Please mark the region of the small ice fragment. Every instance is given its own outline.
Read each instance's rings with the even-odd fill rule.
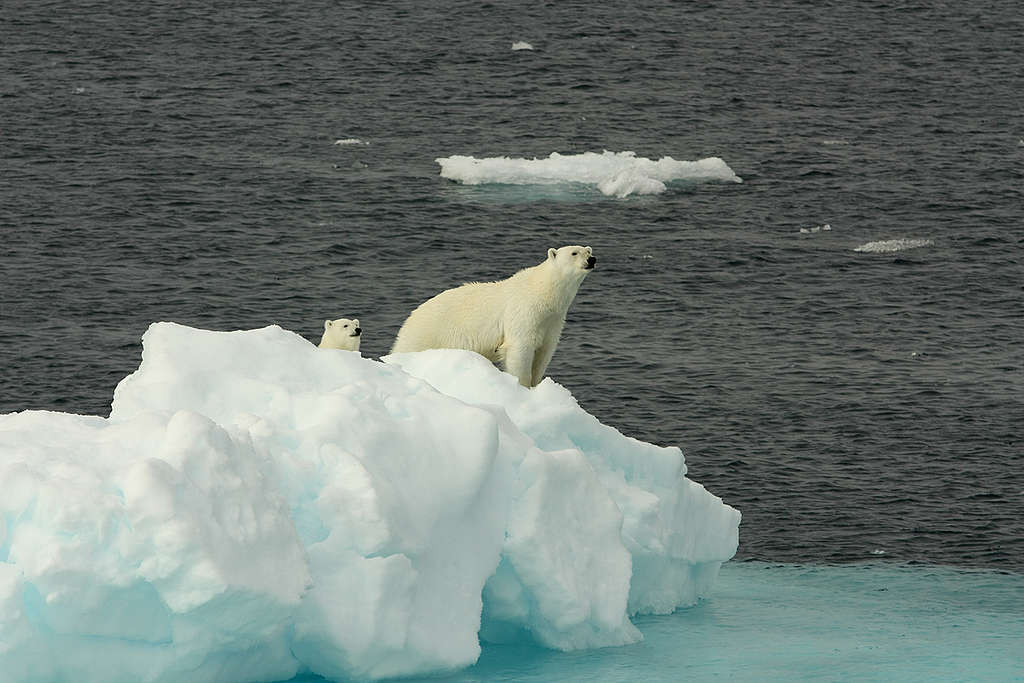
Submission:
[[[868,253],[887,253],[928,246],[932,245],[932,240],[924,238],[911,239],[907,238],[903,238],[868,242],[853,249],[855,252]]]

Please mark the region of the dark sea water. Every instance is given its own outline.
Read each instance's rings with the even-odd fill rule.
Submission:
[[[500,3],[59,2],[7,0],[0,18],[0,412],[41,409],[107,415],[115,384],[140,363],[140,336],[152,321],[168,320],[211,329],[245,329],[276,323],[318,341],[323,318],[359,317],[365,330],[363,355],[385,355],[407,312],[434,293],[467,280],[501,278],[542,260],[548,246],[587,244],[599,260],[578,294],[549,373],[598,418],[632,436],[685,450],[691,476],[744,513],[738,559],[821,564],[876,560],[1024,571],[1024,19],[1018,2]],[[718,155],[744,183],[671,183],[665,193],[616,199],[586,187],[465,186],[440,178],[436,157],[533,157],[604,150],[689,160]]]

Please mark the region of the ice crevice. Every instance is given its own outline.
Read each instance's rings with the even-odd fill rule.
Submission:
[[[369,679],[452,670],[473,664],[484,641],[530,638],[548,647],[566,650],[631,643],[640,637],[629,616],[669,612],[709,594],[720,566],[736,552],[740,514],[687,477],[682,451],[630,439],[583,411],[567,389],[549,379],[529,390],[476,354],[448,349],[369,360],[353,352],[321,349],[279,326],[222,333],[157,322],[144,333],[142,365],[116,387],[109,418],[34,410],[0,417],[0,681],[274,681],[308,670],[329,678]]]

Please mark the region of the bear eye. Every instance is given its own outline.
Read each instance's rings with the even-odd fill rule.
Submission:
[[[579,252],[576,251],[572,252],[573,257],[574,256],[579,254],[577,253]]]
[[[343,327],[344,328],[348,328],[348,324],[344,324]]]

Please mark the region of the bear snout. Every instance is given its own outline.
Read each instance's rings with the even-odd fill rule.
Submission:
[[[351,336],[359,336],[361,333],[361,329],[360,327],[356,327],[353,332]]]
[[[592,269],[595,267],[596,261],[596,257],[592,256],[590,256],[587,260],[586,268],[588,269]]]

